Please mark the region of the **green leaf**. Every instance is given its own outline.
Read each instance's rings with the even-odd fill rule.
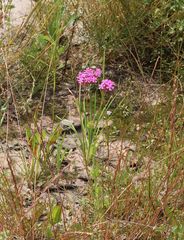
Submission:
[[[65,46],[61,46],[63,47],[58,48],[58,54],[60,55],[64,53],[65,51]]]
[[[66,154],[65,151],[63,153],[62,149],[62,144],[57,144],[57,151],[56,160],[56,164],[58,171],[62,168],[61,167],[63,161]]]
[[[51,135],[48,142],[49,145],[54,144],[59,137],[60,137],[62,130],[62,128],[56,128],[52,134]]]
[[[52,230],[50,224],[47,228],[46,233],[48,239],[51,239],[53,236]]]
[[[61,206],[57,205],[54,207],[53,208],[51,214],[51,219],[53,224],[56,224],[60,222],[61,220]]]
[[[40,45],[43,46],[48,42],[52,43],[52,39],[47,35],[39,34],[37,40]]]
[[[26,128],[26,138],[28,142],[30,141],[32,134],[30,128]]]

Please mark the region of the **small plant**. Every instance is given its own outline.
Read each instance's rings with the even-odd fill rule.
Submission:
[[[79,85],[79,96],[76,100],[76,104],[80,118],[81,126],[81,134],[76,131],[74,127],[73,128],[78,137],[80,141],[80,147],[82,154],[85,167],[90,180],[92,180],[90,186],[90,194],[94,200],[93,205],[94,213],[96,217],[101,216],[109,204],[108,196],[104,197],[105,192],[102,186],[102,175],[101,177],[102,171],[101,164],[96,160],[96,156],[97,150],[99,146],[100,141],[100,137],[102,136],[103,127],[106,123],[108,127],[109,118],[108,111],[112,104],[115,99],[116,95],[112,96],[116,86],[115,82],[109,79],[102,79],[102,74],[104,77],[100,68],[87,68],[80,72],[77,77],[77,81]]]
[[[62,149],[62,142],[58,141],[59,138],[61,134],[62,130],[61,128],[57,128],[53,130],[53,132],[49,134],[44,130],[34,130],[34,131],[29,128],[27,128],[26,133],[27,140],[29,148],[31,152],[31,162],[27,164],[26,169],[28,179],[35,182],[36,184],[37,179],[41,176],[47,176],[51,174],[53,170],[53,166],[57,167],[55,168],[56,172],[59,172],[61,167],[62,162],[65,156],[65,152]],[[57,150],[56,151],[56,155],[53,159],[53,149]],[[54,158],[56,160],[53,162]]]
[[[104,93],[112,92],[115,88],[115,84],[112,80],[106,79],[100,81],[102,73],[101,69],[97,68],[87,68],[79,73],[77,77],[77,81],[79,85],[79,96],[76,101],[77,107],[79,114],[81,123],[81,127],[82,133],[80,137],[78,134],[80,141],[80,147],[83,155],[84,161],[87,169],[92,162],[94,166],[95,162],[95,157],[98,146],[99,140],[98,142],[101,131],[100,122],[104,120],[107,115],[107,111],[110,107],[115,97],[111,96],[105,104],[105,98]],[[101,97],[100,101],[97,100],[99,95],[99,91],[100,89]]]

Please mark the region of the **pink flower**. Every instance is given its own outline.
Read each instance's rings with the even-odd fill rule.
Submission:
[[[102,80],[101,84],[99,85],[99,89],[105,91],[106,92],[110,92],[114,90],[116,84],[111,80],[107,79],[103,79],[105,80]]]
[[[91,84],[97,83],[97,79],[101,76],[101,69],[97,68],[86,68],[86,69],[80,72],[79,73],[77,77],[77,79],[78,83],[82,85]]]

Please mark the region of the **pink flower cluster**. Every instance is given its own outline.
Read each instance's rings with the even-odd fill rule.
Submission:
[[[112,80],[108,79],[104,79],[104,81],[103,79],[100,85],[99,84],[99,89],[100,89],[106,92],[110,92],[114,90],[115,86],[115,84]]]
[[[98,82],[98,78],[100,78],[102,73],[101,69],[97,68],[86,68],[86,69],[78,73],[77,80],[79,84],[84,85],[94,84]],[[105,91],[105,92],[109,92],[113,91],[116,85],[115,84],[112,80],[108,79],[104,79],[99,85],[99,89]]]
[[[101,69],[97,68],[86,68],[86,69],[80,72],[79,73],[77,77],[77,79],[78,83],[84,85],[88,84],[97,83],[97,79],[100,77],[102,72],[101,73]]]

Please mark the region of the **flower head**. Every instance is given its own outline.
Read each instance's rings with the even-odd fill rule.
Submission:
[[[97,83],[97,79],[101,76],[101,69],[97,68],[86,68],[86,69],[80,72],[79,73],[77,77],[77,80],[79,84],[84,85]]]
[[[99,85],[99,89],[105,91],[106,92],[110,92],[114,90],[116,84],[111,80],[107,79],[103,79],[105,80],[102,80],[101,84]]]

